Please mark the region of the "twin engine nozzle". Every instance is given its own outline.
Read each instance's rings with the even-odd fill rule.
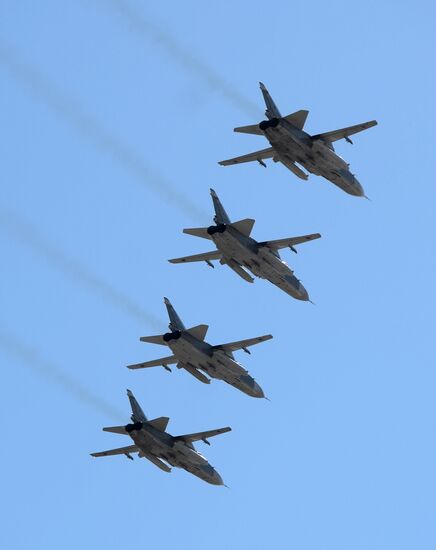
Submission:
[[[207,228],[207,233],[210,235],[212,235],[216,233],[224,233],[227,227],[227,225],[225,224],[216,224],[218,225],[211,226]]]
[[[260,121],[259,128],[263,131],[264,131],[268,128],[273,128],[277,127],[280,121],[280,119],[278,118],[273,118],[269,120],[265,120],[261,122]]]
[[[180,338],[182,333],[181,332],[180,330],[177,330],[172,332],[166,333],[163,336],[163,340],[166,342],[168,342],[172,340],[176,340]]]
[[[133,432],[134,431],[140,431],[143,425],[143,423],[139,422],[133,422],[135,423],[127,424],[125,427],[126,432],[129,433]]]

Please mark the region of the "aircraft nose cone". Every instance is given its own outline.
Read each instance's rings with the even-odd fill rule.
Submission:
[[[258,398],[265,398],[264,393],[262,389],[256,381],[252,389],[252,396]]]
[[[254,379],[249,375],[241,376],[240,381],[243,385],[239,387],[243,392],[252,397],[263,398],[264,394],[262,389]]]
[[[204,464],[206,465],[201,466],[202,473],[199,477],[211,484],[216,485],[224,485],[224,483],[221,477],[215,469],[209,464]]]
[[[309,297],[307,291],[298,279],[294,275],[284,276],[285,281],[291,285],[292,289],[287,290],[286,292],[296,299],[304,301],[308,301]]]
[[[355,194],[353,195],[361,197],[365,196],[365,193],[363,188],[359,181],[358,182],[357,178],[354,178],[352,189],[352,194]]]
[[[300,288],[298,290],[298,295],[299,293],[298,299],[304,301],[309,301],[309,296],[307,291],[304,287],[304,286],[300,284]]]
[[[224,485],[223,479],[221,477],[218,473],[217,471],[213,470],[213,473],[210,478],[210,482],[211,484],[219,486],[220,485]]]

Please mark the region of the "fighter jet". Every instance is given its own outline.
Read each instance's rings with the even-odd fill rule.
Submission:
[[[209,325],[200,325],[186,329],[183,323],[168,299],[163,298],[170,318],[169,328],[171,332],[161,335],[140,337],[140,341],[168,346],[174,355],[138,364],[129,365],[128,369],[137,369],[160,366],[171,372],[168,364],[177,364],[177,369],[184,369],[200,381],[209,385],[210,380],[202,371],[206,373],[212,378],[219,379],[224,381],[250,396],[260,398],[265,396],[262,389],[242,366],[235,360],[232,352],[240,349],[250,354],[248,347],[271,339],[273,335],[267,335],[214,346],[204,341]]]
[[[278,250],[287,247],[296,252],[295,245],[322,237],[319,233],[270,241],[257,242],[250,236],[255,220],[251,219],[245,219],[232,223],[214,190],[210,189],[215,210],[214,225],[206,228],[197,228],[183,229],[184,233],[207,239],[212,240],[218,250],[169,260],[172,263],[179,263],[204,261],[213,268],[212,260],[220,260],[220,264],[226,264],[241,277],[252,284],[254,280],[244,268],[248,269],[253,275],[268,280],[291,296],[299,300],[308,301],[309,297],[307,291],[288,266],[280,257]]]
[[[149,421],[131,391],[127,389],[127,394],[130,401],[132,412],[131,419],[132,423],[122,426],[104,427],[103,431],[130,436],[135,444],[102,452],[91,453],[91,456],[96,457],[118,455],[122,454],[133,461],[132,453],[137,453],[140,458],[145,457],[166,473],[172,471],[169,465],[182,468],[203,480],[214,485],[223,485],[223,481],[218,473],[199,452],[194,449],[193,442],[200,440],[210,445],[208,438],[231,431],[230,427],[177,436],[173,436],[166,432],[166,428],[169,421],[169,417],[160,417]]]
[[[377,125],[375,120],[329,132],[313,135],[308,134],[303,129],[308,114],[308,110],[301,110],[283,117],[263,83],[259,84],[267,107],[265,113],[268,119],[257,124],[234,128],[235,132],[260,135],[265,136],[270,143],[271,147],[245,155],[218,162],[224,166],[254,161],[258,161],[262,166],[266,167],[264,159],[272,158],[274,162],[281,162],[300,179],[307,180],[308,176],[296,163],[304,167],[308,172],[322,176],[336,185],[349,194],[357,196],[364,196],[364,190],[354,175],[350,172],[348,163],[335,153],[333,142],[344,138],[348,143],[352,143],[349,136]]]

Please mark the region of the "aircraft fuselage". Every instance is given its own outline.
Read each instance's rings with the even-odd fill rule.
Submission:
[[[280,288],[285,292],[296,299],[305,301],[309,299],[307,291],[298,279],[294,276],[293,272],[277,253],[265,246],[261,246],[252,238],[241,233],[233,227],[226,225],[221,232],[215,232],[211,236],[216,246],[223,255],[222,263],[226,263],[229,260],[234,260],[241,266],[246,268],[257,277],[269,280],[273,284]]]
[[[184,469],[203,480],[211,484],[218,485],[222,485],[223,481],[218,473],[199,452],[194,449],[193,445],[176,438],[165,432],[161,432],[149,424],[145,422],[131,425],[129,426],[137,426],[137,429],[132,429],[129,434],[135,444],[145,455],[149,454],[157,458],[162,459],[172,466]]]
[[[241,365],[233,358],[222,350],[213,348],[210,344],[195,337],[188,332],[182,331],[179,338],[170,340],[168,344],[173,353],[181,363],[184,363],[196,369],[200,369],[207,373],[211,378],[222,380],[235,387],[241,391],[253,397],[264,397],[262,389]]]
[[[336,185],[349,194],[357,196],[363,196],[364,192],[361,185],[349,169],[349,165],[338,155],[334,151],[332,146],[321,139],[313,140],[309,134],[295,127],[285,119],[280,118],[275,126],[271,125],[262,130],[266,138],[277,153],[275,160],[279,160],[285,165],[296,162],[305,168],[311,173],[322,176]]]

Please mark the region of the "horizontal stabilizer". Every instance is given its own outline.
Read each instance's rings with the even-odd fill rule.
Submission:
[[[263,131],[260,129],[259,124],[253,124],[255,125],[250,125],[239,127],[234,128],[234,132],[244,133],[248,134],[263,135]]]
[[[210,240],[212,239],[212,238],[207,231],[208,228],[188,228],[183,230],[184,233],[195,236]]]
[[[252,230],[255,223],[255,219],[245,219],[231,223],[231,227],[233,227],[237,230],[242,234],[246,236],[250,235]]]
[[[155,419],[148,421],[148,424],[152,426],[156,429],[162,432],[165,432],[169,421],[169,417],[160,417]]]
[[[300,110],[298,111],[284,117],[282,117],[295,127],[301,130],[303,129],[308,115],[310,111],[304,110]]]
[[[312,234],[296,237],[287,238],[269,241],[266,241],[258,244],[261,246],[266,246],[270,248],[276,249],[276,250],[288,247],[292,247],[296,245],[320,238],[322,236],[318,233]]]
[[[147,459],[160,469],[168,473],[171,472],[171,468],[159,458],[151,454],[140,451],[139,456]]]
[[[174,439],[182,440],[188,442],[193,442],[206,439],[212,437],[231,431],[231,427],[224,427],[224,428],[195,433],[190,434],[186,434],[178,436]]]
[[[275,150],[271,147],[251,153],[230,159],[218,162],[220,165],[225,166],[243,163],[255,161],[260,161],[264,159],[271,158],[275,155]]]
[[[340,139],[347,138],[352,135],[370,128],[378,124],[376,120],[372,120],[364,123],[340,129],[333,131],[315,135],[311,137],[313,140],[322,139],[327,141],[332,142],[336,141]]]
[[[206,261],[216,260],[221,258],[221,252],[218,250],[214,250],[216,251],[207,252],[185,257],[178,258],[167,260],[171,263],[177,264],[178,263],[194,262],[201,261]]]
[[[205,324],[203,324],[187,329],[186,332],[187,332],[199,340],[204,340],[206,336],[209,326]]]
[[[140,337],[140,341],[143,342],[151,343],[161,345],[167,345],[163,338],[163,335],[155,335],[151,336],[146,336]]]
[[[250,346],[255,345],[268,340],[272,339],[274,337],[271,335],[263,335],[263,336],[242,340],[228,343],[219,345],[213,346],[213,349],[220,349],[227,352],[232,352],[249,347]]]
[[[112,427],[104,427],[103,430],[104,431],[118,434],[127,435],[127,433],[125,429],[125,426],[114,426]]]
[[[132,369],[130,370],[145,368],[161,366],[164,366],[177,363],[177,358],[173,355],[169,356],[154,360],[153,360],[146,362],[135,364],[128,365],[127,368]]]
[[[91,456],[95,457],[110,456],[124,454],[129,454],[135,452],[139,452],[139,448],[135,445],[132,445],[124,447],[101,452],[91,453]]]

